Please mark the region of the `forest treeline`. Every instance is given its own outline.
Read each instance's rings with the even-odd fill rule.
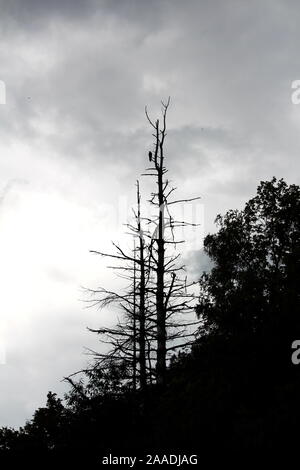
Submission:
[[[112,253],[92,252],[115,261],[114,269],[126,279],[127,288],[119,292],[102,287],[88,292],[90,304],[104,308],[118,306],[123,313],[115,327],[100,327],[94,331],[108,348],[95,352],[93,362],[81,374],[67,377],[71,389],[62,400],[49,391],[45,407],[39,408],[21,429],[1,428],[0,433],[0,458],[41,455],[48,458],[99,462],[104,455],[145,455],[151,453],[192,453],[211,460],[217,454],[222,455],[243,453],[250,456],[257,452],[270,453],[273,457],[281,450],[297,446],[300,417],[300,367],[292,359],[294,341],[300,339],[299,294],[300,266],[300,187],[275,178],[260,183],[255,196],[247,202],[242,210],[231,210],[216,219],[217,232],[206,236],[203,248],[212,261],[211,271],[203,273],[197,283],[188,281],[178,253],[182,240],[177,239],[177,228],[191,225],[189,221],[176,220],[172,215],[172,204],[185,204],[195,199],[175,200],[166,173],[164,148],[168,102],[163,105],[162,121],[152,121],[146,110],[146,115],[153,131],[154,145],[148,154],[149,166],[145,173],[156,183],[150,199],[157,216],[148,219],[141,212],[141,183],[137,182],[137,198],[133,221],[127,228],[132,240],[132,251],[128,253],[116,243]]]

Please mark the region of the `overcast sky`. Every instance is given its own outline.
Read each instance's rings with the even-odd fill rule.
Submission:
[[[0,104],[0,335],[2,364],[0,368],[0,425],[18,426],[31,416],[35,408],[44,404],[47,390],[64,393],[63,377],[85,365],[84,347],[97,347],[96,338],[86,331],[86,326],[96,326],[107,319],[107,313],[83,308],[81,286],[93,287],[112,282],[112,275],[105,270],[105,263],[90,254],[89,249],[109,248],[111,239],[120,239],[127,206],[133,198],[135,180],[147,164],[147,153],[152,144],[151,131],[144,117],[144,105],[155,118],[160,110],[160,100],[171,96],[168,124],[167,156],[170,175],[182,195],[202,197],[200,211],[204,210],[204,219],[189,257],[195,272],[201,272],[201,259],[198,255],[204,233],[213,230],[214,216],[231,208],[239,208],[255,193],[258,183],[273,176],[284,177],[288,183],[299,183],[300,123],[300,106],[291,103],[291,82],[300,78],[300,4],[296,1],[260,0],[254,1],[200,0],[2,0],[0,4],[0,78],[6,85],[6,104]]]

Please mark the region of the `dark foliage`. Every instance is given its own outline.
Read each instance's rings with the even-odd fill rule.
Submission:
[[[230,211],[223,217],[216,218],[220,228],[217,233],[206,237],[205,249],[215,263],[212,271],[201,278],[201,292],[197,313],[202,322],[199,338],[188,353],[180,353],[172,362],[167,371],[167,385],[163,387],[149,386],[144,393],[127,390],[122,384],[122,368],[108,372],[94,370],[71,388],[64,405],[54,394],[49,393],[46,407],[36,411],[31,421],[18,431],[2,427],[0,435],[0,455],[7,456],[42,454],[54,459],[65,458],[68,462],[82,460],[100,462],[103,455],[144,455],[152,452],[197,453],[203,462],[207,459],[211,462],[217,455],[224,460],[229,456],[243,454],[242,469],[246,466],[245,460],[262,453],[273,458],[283,451],[292,450],[297,446],[300,417],[300,367],[291,363],[291,343],[300,337],[299,304],[300,234],[300,188],[275,179],[260,184],[256,197],[250,200],[243,211]]]

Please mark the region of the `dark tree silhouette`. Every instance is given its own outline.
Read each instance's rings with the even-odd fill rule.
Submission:
[[[142,391],[152,379],[152,362],[150,357],[147,367],[146,360],[146,344],[151,348],[153,335],[150,331],[152,323],[147,293],[147,285],[149,278],[149,255],[145,241],[145,237],[142,225],[141,208],[141,197],[139,181],[137,181],[137,207],[134,211],[134,222],[126,224],[130,234],[134,240],[132,253],[127,253],[119,245],[114,243],[116,253],[104,253],[100,251],[91,252],[119,262],[111,267],[129,282],[127,288],[121,292],[105,289],[107,288],[87,289],[92,296],[90,306],[106,307],[112,305],[121,307],[124,314],[115,327],[103,327],[89,330],[98,334],[102,343],[110,345],[109,352],[93,352],[96,361],[92,368],[107,368],[111,370],[112,365],[120,369],[125,382],[135,390],[139,387]]]
[[[204,245],[207,252],[214,262],[214,267],[209,274],[205,273],[201,279],[201,294],[197,312],[206,331],[216,331],[224,335],[250,335],[268,330],[269,334],[273,331],[279,333],[282,338],[284,334],[295,336],[300,335],[299,302],[298,284],[300,276],[300,188],[295,185],[288,186],[282,179],[278,181],[274,177],[271,181],[261,182],[257,191],[257,195],[246,204],[243,211],[230,211],[223,217],[219,215],[216,220],[219,228],[217,233],[206,237]]]
[[[182,277],[185,273],[185,266],[177,263],[181,255],[172,250],[185,241],[176,239],[176,229],[180,227],[197,225],[173,218],[170,209],[171,205],[190,202],[200,197],[182,200],[171,200],[175,188],[170,186],[170,182],[165,176],[168,170],[165,165],[165,141],[167,133],[167,114],[170,103],[170,97],[166,103],[162,102],[162,124],[158,118],[155,122],[150,118],[147,108],[145,108],[146,117],[153,130],[154,144],[153,152],[149,151],[149,159],[152,165],[144,175],[154,176],[156,183],[156,190],[152,194],[150,202],[157,210],[157,219],[148,221],[150,226],[154,224],[152,235],[150,254],[152,265],[156,278],[153,290],[155,294],[156,322],[156,336],[157,342],[156,353],[157,357],[156,368],[156,375],[157,383],[164,385],[166,380],[166,373],[168,354],[175,349],[189,345],[191,338],[194,338],[194,331],[188,331],[187,327],[193,327],[198,323],[188,317],[194,306],[195,294],[193,290],[194,283],[187,283],[186,276]]]
[[[170,187],[169,181],[165,177],[166,172],[164,147],[166,134],[166,120],[170,99],[166,104],[162,103],[162,129],[158,119],[154,125],[146,109],[147,120],[155,130],[154,137],[154,151],[149,153],[149,159],[152,165],[144,175],[155,177],[157,189],[151,195],[150,203],[157,209],[157,217],[144,217],[141,213],[141,195],[139,182],[137,182],[137,208],[134,212],[134,222],[126,225],[134,239],[134,250],[129,254],[117,244],[114,244],[115,253],[105,253],[94,250],[91,252],[119,262],[113,268],[124,273],[121,275],[129,280],[129,285],[125,293],[121,293],[101,287],[94,290],[88,290],[92,295],[91,306],[106,307],[112,304],[121,306],[125,314],[114,328],[105,327],[89,330],[99,334],[101,341],[111,346],[108,352],[93,352],[96,359],[93,367],[109,367],[113,364],[123,368],[123,378],[132,388],[144,390],[149,383],[165,384],[167,362],[174,350],[190,346],[195,336],[196,327],[199,323],[194,317],[194,309],[197,298],[195,294],[195,282],[187,283],[184,265],[180,264],[180,254],[176,250],[177,245],[185,241],[176,239],[176,228],[197,225],[172,218],[170,205],[186,203],[198,199],[170,200],[175,188]]]
[[[291,339],[299,338],[299,294],[300,188],[275,179],[261,183],[256,196],[248,202],[242,211],[230,211],[223,217],[218,216],[219,231],[205,238],[205,249],[215,262],[212,271],[201,278],[201,295],[197,311],[202,323],[201,334],[194,343],[191,351],[180,351],[166,367],[167,387],[146,384],[147,400],[139,401],[137,392],[124,386],[124,372],[117,362],[108,362],[105,367],[96,367],[86,371],[85,376],[73,383],[64,403],[52,393],[48,394],[46,406],[37,410],[32,419],[17,431],[6,428],[0,429],[0,456],[2,464],[7,456],[9,464],[14,456],[27,457],[31,463],[33,456],[62,463],[64,457],[68,467],[78,465],[79,460],[98,464],[105,455],[135,455],[177,453],[197,454],[206,468],[211,468],[219,455],[222,465],[239,459],[238,469],[242,462],[266,458],[266,468],[284,451],[285,460],[292,450],[298,448],[300,411],[299,400],[300,389],[299,368],[291,363]],[[150,304],[150,319],[146,318],[146,330],[153,342],[156,337],[155,321],[156,317],[156,267],[155,239],[145,237],[145,245],[153,248],[153,255],[146,250],[149,263],[154,274],[146,288],[146,306]],[[135,335],[139,328],[138,316]]]

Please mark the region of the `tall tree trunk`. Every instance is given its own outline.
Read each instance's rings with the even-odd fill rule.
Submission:
[[[137,388],[137,326],[136,309],[137,311],[136,304],[136,255],[135,242],[134,244],[134,254],[133,275],[133,365],[132,363],[133,371],[133,388],[135,392]]]
[[[144,390],[146,386],[146,357],[145,348],[146,344],[145,337],[145,294],[146,290],[145,283],[145,274],[144,243],[144,238],[141,226],[140,199],[141,201],[139,186],[139,182],[137,182],[137,203],[138,207],[137,220],[138,225],[139,247],[140,278],[140,285],[139,294],[140,298],[139,311],[139,336],[138,340],[139,344],[139,355],[140,377],[140,386],[141,390]]]
[[[157,121],[157,142],[155,156],[155,162],[157,171],[158,181],[157,179],[158,189],[159,219],[157,241],[157,286],[156,297],[157,319],[157,363],[156,367],[157,379],[157,383],[162,385],[165,383],[166,367],[166,311],[164,301],[164,295],[165,253],[164,226],[164,205],[163,174],[163,162],[164,158],[163,151],[163,138],[159,141],[159,121]]]

